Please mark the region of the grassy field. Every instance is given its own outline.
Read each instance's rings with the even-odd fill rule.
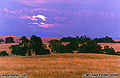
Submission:
[[[120,56],[110,55],[99,54],[81,53],[72,53],[74,54],[69,53],[67,54],[52,54],[48,55],[32,56],[31,57],[27,56],[23,57],[24,56],[14,56],[4,57],[0,57],[0,75],[5,74],[26,74],[27,76],[27,78],[86,78],[82,76],[82,74],[91,73],[95,74],[104,73],[106,74],[117,73],[119,74],[120,72]],[[120,76],[118,77],[115,78],[119,78]],[[92,76],[91,78],[93,78]]]

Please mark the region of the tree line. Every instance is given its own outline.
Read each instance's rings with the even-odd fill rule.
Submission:
[[[52,52],[61,53],[75,53],[73,52],[77,51],[77,53],[94,53],[105,54],[118,55],[117,51],[116,53],[115,51],[112,47],[106,46],[105,45],[103,50],[101,46],[102,45],[98,45],[99,40],[98,42],[97,39],[93,39],[93,40],[88,37],[84,36],[78,37],[79,36],[73,37],[75,38],[68,36],[70,37],[63,37],[62,39],[58,40],[53,40],[49,41],[50,45],[48,46],[50,47]],[[69,44],[65,45],[60,44],[63,42],[69,42]],[[108,38],[107,36],[106,38]]]
[[[78,37],[79,36],[73,37],[75,38],[68,36],[70,37],[63,37],[62,39],[58,40],[56,39],[49,41],[49,46],[47,46],[51,49],[50,50],[46,48],[48,47],[42,42],[41,38],[34,35],[32,35],[30,39],[30,40],[26,38],[28,37],[22,36],[20,39],[21,41],[22,42],[17,45],[12,45],[8,48],[10,49],[12,54],[16,55],[27,56],[25,55],[31,56],[32,54],[39,55],[50,54],[51,52],[58,53],[75,53],[73,52],[82,53],[94,53],[105,54],[118,55],[119,52],[115,52],[115,51],[112,47],[106,46],[105,45],[103,50],[100,44],[99,46],[98,43],[102,42],[106,42],[106,41],[110,43],[110,42],[114,42],[111,38],[107,36],[104,38],[99,38],[101,39],[95,38],[96,39],[91,39],[88,37],[84,36]],[[15,43],[14,39],[11,37],[7,37],[5,43]],[[8,53],[6,51],[2,51],[1,53],[0,51],[0,56],[5,56],[7,55],[8,57]],[[64,42],[70,42],[66,45],[62,44]],[[1,41],[4,41],[2,38]]]

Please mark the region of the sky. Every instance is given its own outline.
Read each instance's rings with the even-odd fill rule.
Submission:
[[[73,36],[73,37],[77,36],[81,36],[85,35],[91,38],[94,38],[99,37],[97,38],[108,36],[114,38],[120,38],[120,0],[0,0],[0,35],[3,36],[27,36],[36,35],[42,37],[62,37]]]

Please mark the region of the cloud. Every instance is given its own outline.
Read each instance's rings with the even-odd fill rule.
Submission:
[[[33,20],[37,21],[37,18],[39,18],[43,20],[43,21],[47,21],[45,20],[48,18],[43,15],[39,15],[41,14],[34,16],[32,16],[31,20]]]
[[[23,16],[19,16],[16,18],[23,19],[33,19],[31,17],[25,14],[21,15]]]
[[[35,22],[33,23],[29,23],[27,24],[32,24],[39,25],[39,24]]]
[[[11,19],[25,19],[27,19],[22,21],[27,21],[27,25],[28,23],[30,24],[30,22],[34,22],[32,23],[31,24],[33,24],[40,27],[45,27],[45,28],[57,26],[58,28],[58,25],[63,24],[78,24],[82,21],[79,20],[86,20],[84,21],[88,20],[87,21],[91,20],[95,21],[93,20],[105,20],[103,19],[107,20],[105,19],[110,20],[108,19],[112,20],[110,19],[114,20],[115,19],[120,19],[120,12],[109,12],[99,11],[89,10],[91,9],[87,10],[80,10],[76,11],[78,10],[72,11],[68,10],[68,11],[56,9],[52,9],[40,8],[27,8],[29,9],[25,8],[20,10],[11,10],[7,8],[5,8],[1,9],[3,8],[0,9],[1,13],[0,11],[1,16],[0,18]],[[42,20],[39,20],[40,19]]]
[[[31,6],[35,6],[40,7],[42,3],[43,4],[47,4],[58,3],[64,3],[77,4],[75,3],[79,4],[77,3],[82,4],[94,4],[104,2],[102,1],[107,2],[103,0],[4,0],[4,1],[8,2],[12,1],[10,2],[17,2],[27,5]],[[112,2],[113,2],[113,1],[112,0]]]
[[[53,24],[49,24],[41,23],[42,24],[38,26],[46,28],[50,27],[53,27],[59,25],[57,23]]]
[[[13,11],[6,8],[5,9],[4,7],[3,12],[5,12],[3,15],[5,16],[2,18],[13,19],[17,18],[22,19],[28,19],[34,22],[35,23],[28,23],[26,24],[36,25],[40,27],[48,28],[49,27],[53,27],[59,24],[55,23],[56,24],[48,24],[44,23],[41,21],[41,22],[40,21],[40,20],[37,19],[40,19],[43,20],[44,22],[47,21],[47,17],[43,15],[39,14],[33,15],[31,14],[36,12],[35,11],[43,10],[44,11],[52,11],[55,9],[49,9],[51,10],[47,9],[38,8],[29,10],[29,9],[15,10]],[[30,14],[31,13],[30,15],[27,14],[28,10]],[[34,26],[28,26],[31,27],[36,27]],[[39,23],[37,22],[40,22],[40,23]],[[26,11],[27,11],[27,12],[26,13]],[[54,17],[53,16],[53,18],[54,18]]]
[[[27,23],[29,24],[38,25],[36,26],[47,28],[49,27],[53,27],[59,25],[57,23],[53,24],[46,24],[42,22],[40,22],[40,24],[35,22],[33,23]],[[32,27],[34,26],[29,26]]]
[[[7,13],[19,14],[22,13],[22,10],[15,10],[13,11],[6,8],[4,8],[4,11]]]
[[[34,8],[36,9],[32,9],[31,12],[42,11],[54,11],[56,9],[50,9],[38,8]]]
[[[17,17],[20,19],[29,19],[35,21],[39,20],[36,18],[39,18],[43,20],[43,21],[47,21],[45,20],[48,18],[43,15],[39,15],[41,14],[34,16],[29,16],[25,14],[24,15]]]
[[[62,21],[66,20],[66,18],[64,17],[54,17],[55,20]]]

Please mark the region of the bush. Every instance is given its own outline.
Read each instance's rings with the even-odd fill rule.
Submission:
[[[15,43],[14,39],[12,38],[14,37],[8,37],[5,39],[5,43]]]
[[[9,55],[6,51],[2,51],[1,53],[0,51],[0,56],[9,56]]]

